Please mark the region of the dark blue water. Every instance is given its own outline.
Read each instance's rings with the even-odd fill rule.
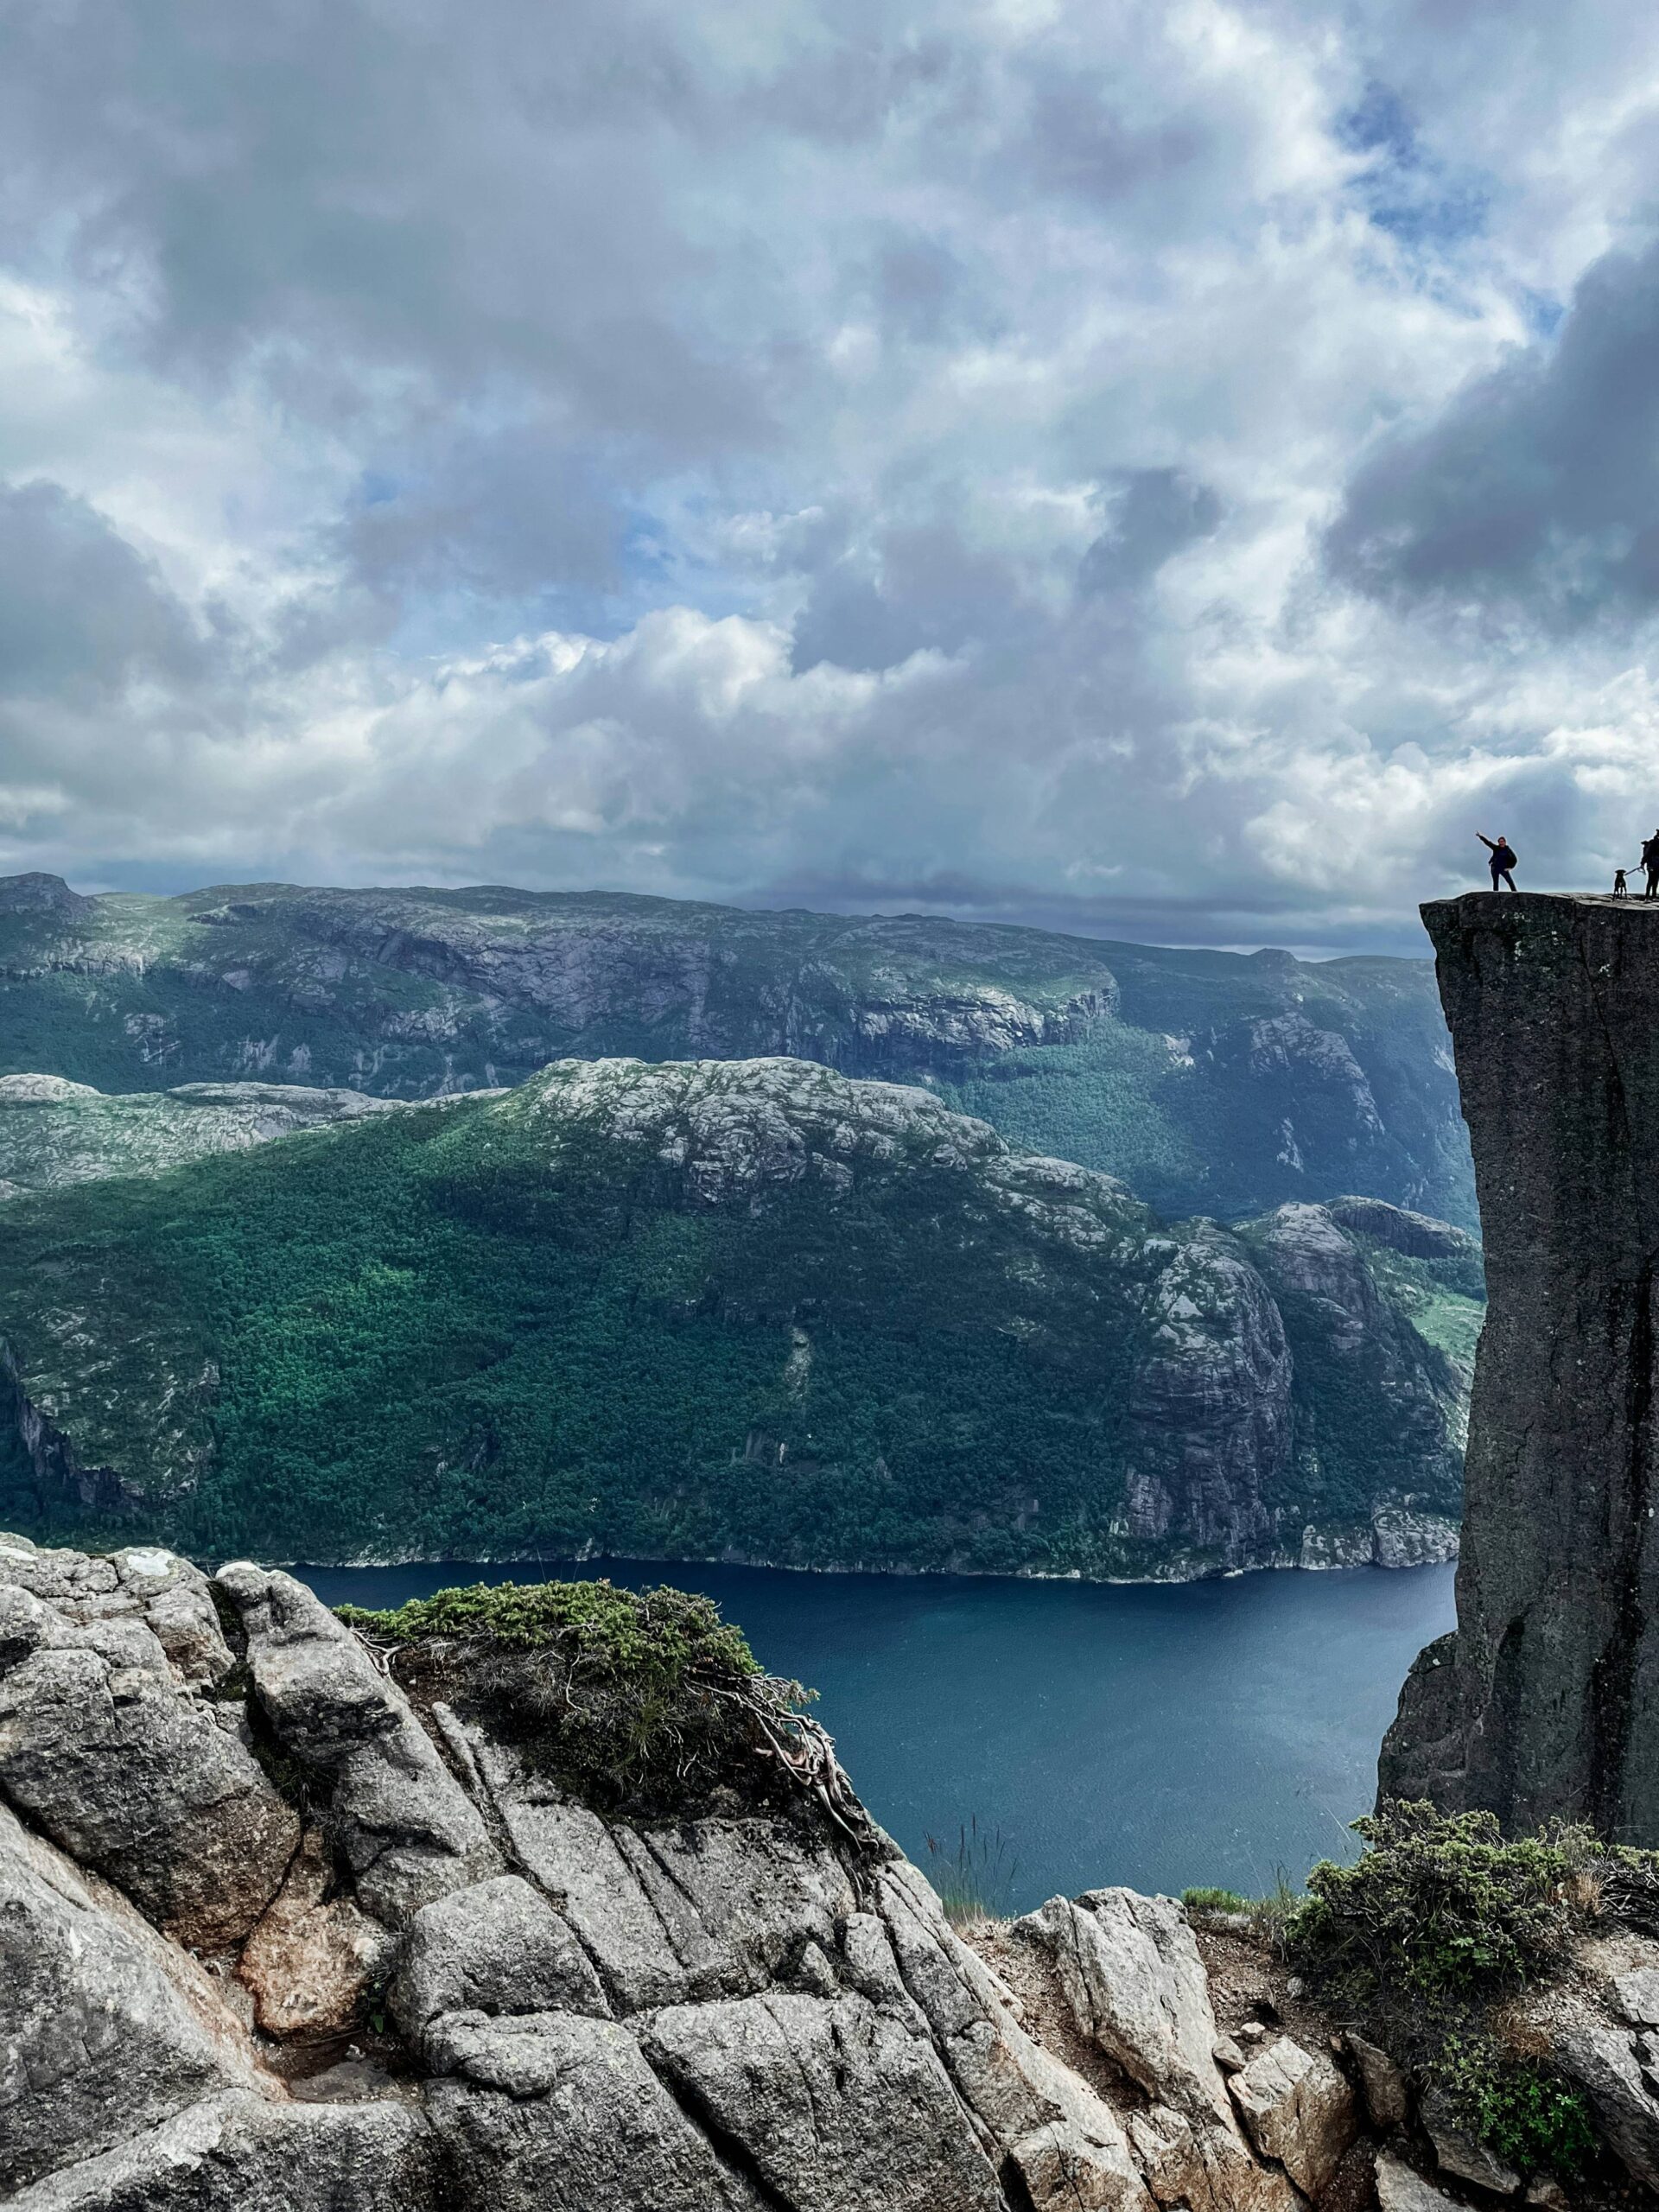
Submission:
[[[1317,1859],[1353,1855],[1347,1822],[1370,1808],[1377,1750],[1411,1658],[1453,1623],[1452,1568],[1265,1573],[1180,1586],[1118,1586],[985,1578],[810,1574],[651,1561],[480,1567],[463,1562],[391,1569],[296,1569],[325,1600],[385,1606],[455,1583],[602,1574],[636,1588],[664,1580],[709,1593],[744,1630],[766,1666],[819,1689],[818,1710],[857,1788],[879,1820],[925,1866],[930,1835],[954,1846],[965,1822],[1001,1839],[1018,1868],[1002,1901],[1021,1910],[1052,1894],[1117,1882],[1157,1892],[1208,1884],[1261,1894],[1283,1872],[1297,1883]]]

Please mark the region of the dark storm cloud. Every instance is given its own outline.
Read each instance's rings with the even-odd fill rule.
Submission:
[[[1005,641],[1010,632],[1028,625],[1027,611],[1022,610],[1020,579],[1009,563],[971,544],[959,526],[937,522],[886,531],[875,550],[874,575],[854,556],[846,556],[819,575],[794,626],[793,665],[800,672],[827,661],[850,671],[879,671],[896,665],[915,652],[927,648],[950,654],[976,639]]]
[[[1336,574],[1376,595],[1468,605],[1491,600],[1554,626],[1578,626],[1615,613],[1646,610],[1659,601],[1659,245],[1638,254],[1609,253],[1584,275],[1554,343],[1528,348],[1463,391],[1427,430],[1385,443],[1355,476],[1325,543]]]
[[[207,658],[181,606],[156,571],[86,503],[50,482],[0,488],[0,696],[22,700],[67,694],[85,696],[112,691],[136,679],[188,681],[202,672]]]
[[[1173,467],[1115,472],[1112,526],[1090,544],[1078,570],[1078,589],[1086,594],[1135,588],[1147,582],[1181,549],[1215,532],[1222,518],[1221,503],[1212,489]]]
[[[765,416],[764,377],[744,355],[741,329],[719,351],[664,309],[715,273],[658,189],[664,143],[714,130],[728,101],[702,80],[667,9],[630,8],[624,51],[611,9],[577,0],[550,20],[531,0],[495,0],[461,16],[444,8],[379,9],[362,0],[281,0],[251,13],[193,0],[107,7],[71,3],[13,14],[5,35],[0,106],[13,163],[5,205],[14,254],[26,264],[65,235],[82,276],[104,289],[108,335],[186,368],[221,372],[253,349],[333,349],[335,366],[396,364],[455,388],[481,375],[518,374],[581,410],[590,427],[675,442],[752,435]]]

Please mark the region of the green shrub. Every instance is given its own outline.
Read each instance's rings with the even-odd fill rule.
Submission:
[[[1180,1901],[1188,1910],[1205,1913],[1247,1914],[1251,1909],[1251,1900],[1228,1888],[1214,1887],[1196,1887],[1183,1890]]]
[[[1351,1867],[1321,1863],[1307,1877],[1308,1896],[1287,1931],[1294,1957],[1321,1980],[1361,2004],[1404,1982],[1421,1996],[1463,1999],[1501,1993],[1531,1980],[1553,1961],[1574,1915],[1567,1886],[1595,1847],[1586,1831],[1566,1828],[1506,1842],[1495,1816],[1484,1811],[1443,1816],[1427,1804],[1389,1803],[1377,1815],[1352,1824],[1370,1847]]]
[[[1593,2159],[1598,2142],[1587,2100],[1535,2052],[1512,2046],[1502,2012],[1505,2000],[1557,1967],[1569,1937],[1598,1919],[1643,1920],[1659,1895],[1659,1861],[1654,1854],[1603,1846],[1587,1828],[1560,1824],[1507,1841],[1492,1814],[1440,1815],[1427,1803],[1391,1803],[1353,1826],[1369,1847],[1352,1866],[1318,1866],[1308,1877],[1308,1897],[1290,1918],[1286,1945],[1295,1964],[1363,2024],[1367,2033],[1446,2096],[1454,2121],[1524,2174],[1543,2167],[1572,2180]]]
[[[776,1747],[798,1745],[800,1710],[812,1696],[798,1683],[766,1675],[741,1634],[706,1597],[664,1587],[639,1593],[599,1581],[452,1588],[386,1612],[342,1605],[338,1617],[371,1641],[394,1647],[397,1675],[411,1689],[480,1714],[496,1732],[601,1809],[687,1813],[720,1788],[738,1789],[749,1803],[789,1795],[790,1778]]]
[[[741,1679],[762,1673],[740,1630],[724,1621],[709,1598],[663,1586],[641,1594],[617,1586],[608,1581],[483,1584],[445,1589],[391,1611],[372,1611],[346,1605],[337,1609],[340,1618],[372,1637],[402,1643],[435,1637],[521,1651],[564,1645],[579,1656],[583,1669],[607,1680],[632,1680],[671,1692],[697,1668]]]
[[[1597,2138],[1588,2103],[1580,2089],[1565,2082],[1535,2059],[1513,2056],[1491,2033],[1477,2031],[1448,2035],[1429,2071],[1447,2095],[1454,2119],[1505,2161],[1526,2174],[1543,2166],[1570,2180],[1580,2175],[1595,2154]]]

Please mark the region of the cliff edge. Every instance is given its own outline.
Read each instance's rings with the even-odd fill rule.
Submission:
[[[1006,1922],[959,1891],[950,1910],[861,1806],[796,1685],[768,1677],[705,1598],[582,1582],[449,1590],[387,1613],[333,1614],[297,1580],[242,1560],[212,1577],[159,1547],[87,1555],[0,1534],[0,2198],[22,2212],[1448,2212],[1499,2196],[1551,2212],[1624,2212],[1659,2195],[1659,1859],[1551,1842],[1503,1846],[1482,1815],[1440,1823],[1418,1808],[1376,1824],[1356,1869],[1320,1868],[1294,1914],[1208,1891],[1178,1902],[1103,1886]]]
[[[1420,1655],[1379,1763],[1382,1796],[1431,1799],[1444,1809],[1489,1808],[1512,1829],[1557,1815],[1591,1821],[1605,1837],[1646,1846],[1659,1842],[1659,1497],[1654,1473],[1655,1264],[1659,1248],[1659,905],[1586,897],[1479,893],[1424,906],[1476,1168],[1490,1304],[1473,1382],[1456,1632]]]
[[[770,1681],[705,1601],[664,1590],[637,1599],[603,1584],[447,1592],[359,1634],[290,1577],[239,1561],[213,1579],[156,1548],[92,1557],[0,1536],[0,2195],[28,2212],[1147,2212],[1179,2199],[1230,2212],[1297,2212],[1332,2186],[1361,2124],[1357,2092],[1322,2050],[1238,2020],[1253,2054],[1224,2040],[1194,1936],[1176,1904],[1112,1890],[1045,1905],[1017,1943],[1025,1999],[953,1930],[930,1886],[868,1818],[789,1685]],[[1035,2014],[1053,2018],[1071,2063],[1040,2040]]]

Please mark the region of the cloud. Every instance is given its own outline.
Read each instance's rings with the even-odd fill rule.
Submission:
[[[47,481],[0,487],[0,684],[14,700],[67,694],[96,697],[101,704],[132,683],[145,681],[188,684],[202,669],[206,657],[184,610],[155,569],[87,502]]]
[[[1221,519],[1222,508],[1215,493],[1173,467],[1118,472],[1116,480],[1112,527],[1090,543],[1079,569],[1079,588],[1089,593],[1132,588],[1149,581],[1171,557],[1193,541],[1213,534]]]
[[[1468,879],[1475,830],[1502,809],[1530,880],[1597,872],[1623,845],[1650,732],[1655,609],[1652,203],[1659,28],[1611,0],[1573,11],[1282,0],[985,0],[985,5],[575,0],[554,19],[530,0],[280,0],[252,15],[188,0],[67,0],[7,22],[0,46],[0,863],[144,885],[247,875],[614,885],[695,896],[940,906],[1127,934],[1412,947],[1412,902]]]
[[[1462,391],[1427,429],[1386,443],[1355,474],[1325,545],[1336,573],[1376,595],[1463,605],[1492,604],[1557,626],[1578,626],[1659,604],[1659,245],[1603,257],[1583,276],[1554,342],[1527,346]]]

